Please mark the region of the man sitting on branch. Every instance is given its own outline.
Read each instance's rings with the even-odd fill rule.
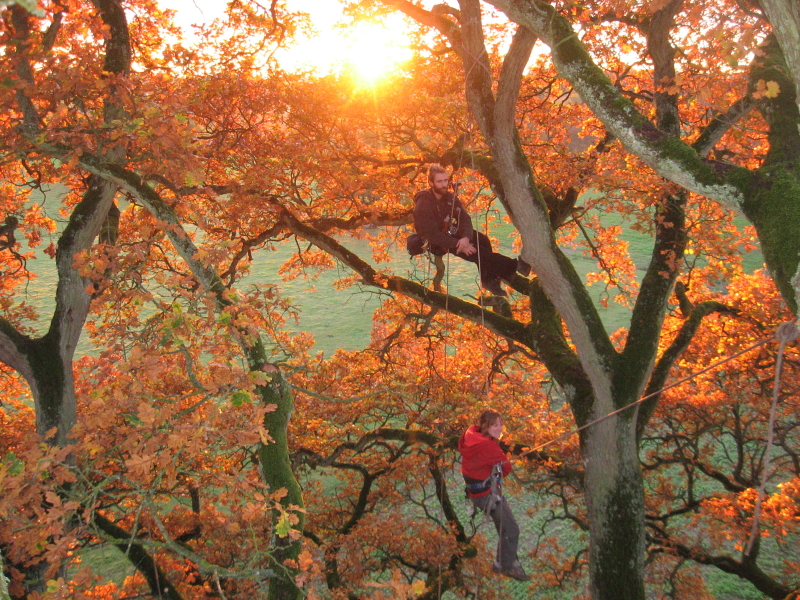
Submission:
[[[493,251],[489,237],[473,229],[471,218],[455,194],[450,191],[450,178],[445,168],[438,164],[431,164],[427,177],[431,188],[418,192],[415,196],[414,223],[416,232],[426,244],[428,250],[438,256],[450,253],[478,265],[482,287],[495,296],[506,297],[507,294],[501,285],[501,279],[509,280],[517,272],[526,277],[530,274],[531,267],[520,258],[514,259]]]

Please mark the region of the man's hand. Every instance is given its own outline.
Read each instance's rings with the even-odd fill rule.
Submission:
[[[463,237],[458,240],[456,248],[457,253],[465,255],[470,256],[476,253],[477,249],[471,243],[470,238],[466,237]]]

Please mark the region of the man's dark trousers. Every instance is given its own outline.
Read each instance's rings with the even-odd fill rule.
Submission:
[[[452,250],[451,252],[460,258],[479,265],[481,283],[487,283],[501,279],[508,280],[514,276],[517,266],[517,260],[500,254],[493,251],[490,239],[484,234],[473,230],[471,242],[479,251],[471,255],[466,255]]]

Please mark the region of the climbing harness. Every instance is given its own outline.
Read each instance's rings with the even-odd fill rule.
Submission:
[[[502,463],[499,463],[493,466],[492,473],[489,478],[489,485],[491,490],[490,497],[491,498],[484,510],[488,516],[502,501]]]
[[[465,483],[465,492],[468,494],[479,494],[490,489],[492,498],[502,498],[502,462],[493,466],[491,475],[484,480],[479,482],[469,482]],[[491,512],[488,508],[486,511]]]

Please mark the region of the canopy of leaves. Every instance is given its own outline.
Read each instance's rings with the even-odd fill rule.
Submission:
[[[105,61],[106,45],[118,38],[103,19],[105,2],[41,2],[42,15],[11,5],[1,8],[5,55],[0,101],[0,217],[14,217],[0,236],[0,487],[0,545],[14,597],[124,598],[154,593],[165,582],[170,598],[265,598],[271,579],[289,576],[307,598],[436,598],[448,590],[460,597],[503,597],[491,571],[492,538],[463,512],[455,439],[487,404],[503,413],[516,475],[507,488],[519,516],[531,511],[520,554],[533,579],[530,595],[584,597],[588,568],[584,464],[575,423],[589,420],[575,405],[567,374],[579,371],[572,339],[533,279],[515,278],[509,304],[486,305],[432,292],[423,261],[411,276],[384,268],[412,222],[413,192],[426,186],[426,167],[436,161],[451,168],[475,223],[492,233],[514,229],[490,145],[467,105],[463,67],[442,25],[410,34],[418,52],[401,77],[380,88],[366,89],[347,76],[285,73],[269,56],[294,33],[298,17],[278,8],[233,1],[226,22],[209,24],[196,42],[185,41],[154,2],[126,1],[132,59],[130,71],[113,71]],[[654,241],[672,226],[671,198],[683,193],[685,248],[670,255],[651,248],[662,279],[680,281],[683,292],[667,300],[663,325],[649,339],[657,358],[644,376],[653,393],[767,338],[792,313],[766,270],[745,270],[741,260],[761,236],[719,199],[680,191],[621,144],[545,53],[531,61],[521,81],[514,122],[561,251],[589,257],[597,266],[585,279],[602,304],[636,307],[649,257],[632,254],[625,234],[632,230]],[[773,341],[663,393],[640,409],[639,453],[644,481],[648,597],[714,597],[712,570],[736,575],[764,597],[782,598],[798,588],[800,521],[800,371],[797,342],[786,344],[770,468],[755,551],[746,554],[764,465],[778,346]],[[658,97],[674,99],[674,126],[686,142],[705,146],[717,165],[758,170],[777,152],[771,104],[788,90],[769,78],[754,78],[752,66],[771,28],[755,8],[738,3],[595,3],[553,5],[579,29],[582,42],[616,89],[649,119],[667,118],[656,107]],[[76,279],[91,301],[85,328],[94,352],[73,362],[76,423],[64,445],[38,429],[32,391],[10,348],[26,345],[62,313],[37,314],[26,292],[35,280],[30,264],[64,252],[66,221],[79,224],[94,174],[116,185],[119,216],[60,266],[59,277]],[[341,266],[354,273],[337,284],[359,294],[382,293],[368,347],[356,352],[314,353],[310,334],[289,334],[286,323],[305,322],[281,291],[282,281]],[[278,407],[257,400],[280,368],[296,402],[288,431],[291,465],[303,488],[305,507],[285,503],[286,489],[265,484],[257,448],[272,445],[277,432],[264,425]],[[666,5],[674,6],[674,74],[655,77],[648,36]],[[484,6],[489,73],[497,79],[509,41],[505,21]],[[288,240],[298,249],[280,271],[243,286],[255,258]],[[95,547],[116,547],[139,568],[112,582],[89,558]],[[424,7],[399,1],[353,5],[359,17],[396,6],[413,16]],[[300,556],[277,563],[271,540],[301,540]],[[246,350],[263,338],[268,364],[255,371]],[[371,256],[356,256],[346,248],[354,238],[368,239]],[[608,336],[616,352],[625,349],[630,327]],[[219,275],[223,289],[209,290],[199,267]],[[192,240],[191,262],[175,245],[174,235]],[[459,21],[456,5],[424,14]],[[154,212],[151,193],[167,208]]]

